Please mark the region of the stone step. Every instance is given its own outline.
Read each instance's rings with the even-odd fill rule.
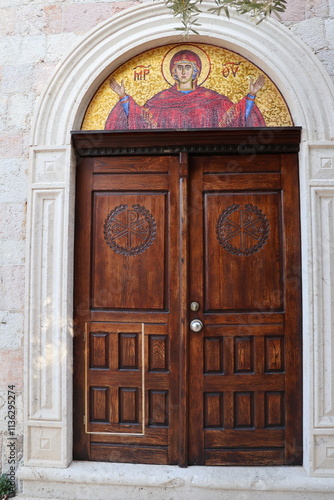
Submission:
[[[161,466],[130,464],[119,464],[92,462],[72,462],[69,467],[64,469],[33,467],[20,467],[17,476],[23,483],[23,492],[17,498],[21,500],[214,500],[333,500],[334,478],[325,478],[309,477],[302,467],[208,467],[196,466],[185,468],[174,466]]]

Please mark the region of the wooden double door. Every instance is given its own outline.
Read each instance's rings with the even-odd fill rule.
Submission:
[[[252,465],[301,464],[301,343],[299,214],[297,158],[295,154],[257,154],[243,155],[167,154],[98,156],[81,159],[78,165],[76,199],[74,385],[75,389],[74,436],[75,458],[105,461],[165,464]]]

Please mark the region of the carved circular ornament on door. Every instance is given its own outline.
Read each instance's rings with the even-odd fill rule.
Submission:
[[[114,208],[108,215],[105,221],[104,228],[104,238],[109,247],[119,254],[126,256],[133,256],[145,252],[153,242],[156,236],[156,223],[152,214],[144,207],[138,204],[132,205],[131,210],[125,203]]]
[[[270,231],[270,227],[267,218],[260,208],[251,204],[246,204],[242,207],[238,204],[232,204],[222,211],[217,221],[216,228],[217,239],[224,249],[233,254],[240,256],[249,256],[260,250],[266,243],[268,239]]]

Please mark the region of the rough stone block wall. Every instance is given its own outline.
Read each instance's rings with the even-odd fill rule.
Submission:
[[[287,8],[285,12],[282,16],[282,20],[286,26],[304,41],[312,50],[317,56],[334,81],[334,0],[287,0]]]
[[[16,410],[17,462],[21,458],[22,448],[23,339],[24,309],[26,204],[29,160],[28,155],[29,137],[35,102],[45,87],[56,66],[90,29],[121,10],[133,5],[136,1],[87,0],[0,0],[0,236],[0,432],[0,470],[8,471],[9,436],[8,431],[8,386],[15,386],[16,400]],[[334,81],[334,0],[288,0],[288,7],[281,21],[305,42],[316,54]]]

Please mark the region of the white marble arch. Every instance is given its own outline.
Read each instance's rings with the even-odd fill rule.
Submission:
[[[118,66],[135,55],[158,45],[184,41],[175,29],[177,23],[161,2],[137,5],[114,16],[89,32],[56,69],[38,103],[31,135],[31,158],[27,258],[25,361],[25,427],[24,464],[18,473],[30,498],[38,497],[38,488],[42,488],[42,498],[56,498],[55,490],[49,494],[43,486],[49,481],[57,484],[59,498],[72,498],[69,492],[61,494],[60,483],[89,483],[88,464],[72,461],[72,306],[74,183],[75,161],[70,142],[70,131],[79,129],[88,103],[103,80]],[[300,156],[300,174],[302,237],[304,368],[303,394],[304,406],[304,466],[289,469],[289,490],[300,487],[311,495],[302,498],[325,498],[334,488],[334,454],[334,258],[334,89],[330,78],[311,50],[284,26],[273,20],[266,21],[257,26],[246,18],[233,15],[230,20],[206,12],[200,15],[199,35],[190,36],[190,41],[215,44],[236,51],[263,69],[280,89],[291,111],[295,125],[303,126]],[[113,469],[118,487],[131,485],[144,466],[126,466],[101,464],[99,478],[90,481],[110,484]],[[229,468],[229,486],[217,485],[212,475],[214,467],[197,469],[190,481],[188,471],[185,475],[194,486],[190,493],[192,499],[198,498],[193,491],[209,482],[224,491],[240,487],[240,473],[237,468]],[[254,479],[260,469],[243,468],[242,475],[250,490],[272,491],[283,469],[268,468],[261,473],[265,481],[259,486]],[[165,485],[162,477],[182,477],[181,471],[157,466],[156,474],[149,472],[148,484]],[[120,481],[116,470],[131,471],[131,477]],[[75,499],[87,498],[76,490]],[[139,484],[143,485],[142,476],[138,477]],[[175,478],[173,487],[180,485]],[[202,3],[206,10],[210,3]],[[222,475],[221,467],[216,474]]]

